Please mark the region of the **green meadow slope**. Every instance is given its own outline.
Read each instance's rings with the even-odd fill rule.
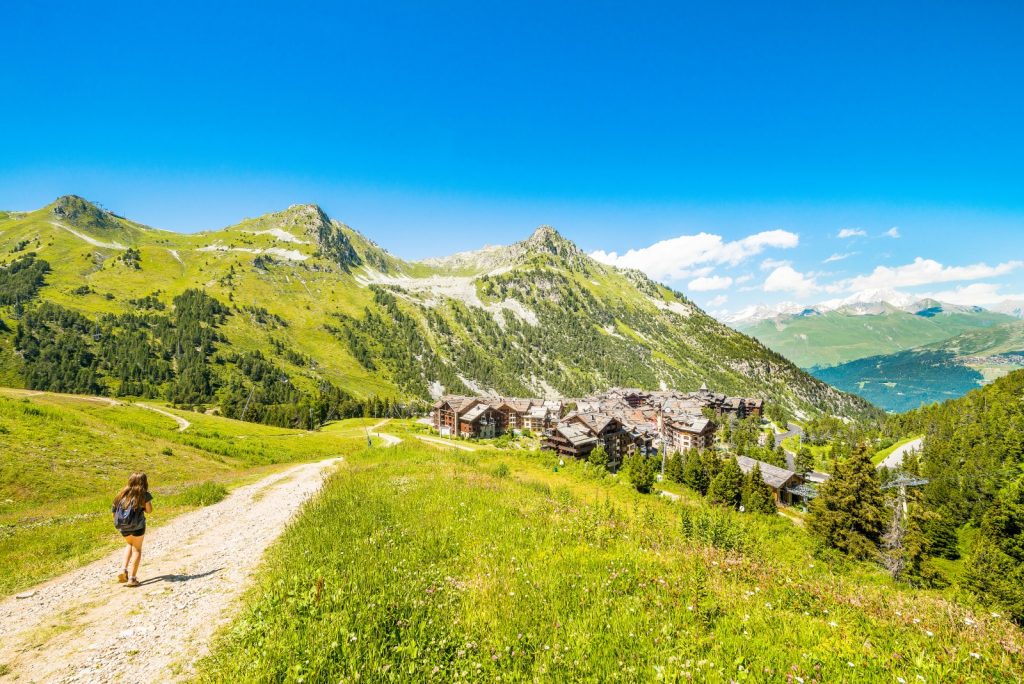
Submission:
[[[615,385],[696,389],[703,381],[723,392],[765,396],[805,415],[823,412],[852,417],[875,413],[867,403],[821,383],[760,343],[719,323],[682,296],[637,273],[599,264],[548,227],[517,244],[416,263],[402,261],[313,205],[298,205],[214,232],[181,234],[148,228],[69,195],[35,212],[0,214],[0,282],[12,295],[0,301],[0,379],[11,385],[57,391],[164,399],[181,406],[215,407],[224,415],[284,426],[311,427],[342,416],[389,412],[393,404],[423,401],[441,392],[494,392],[525,395],[579,395]]]
[[[285,463],[326,459],[367,446],[364,428],[369,419],[344,420],[318,432],[290,430],[189,412],[149,403],[150,408],[93,397],[0,389],[0,597],[100,557],[121,543],[111,524],[108,505],[133,470],[144,470],[148,475],[158,502],[152,523],[156,525],[203,502],[210,493],[255,480]],[[191,424],[182,432],[179,423],[151,408],[185,417]]]
[[[679,500],[637,493],[628,484],[579,462],[560,465],[554,457],[530,452],[499,451],[480,445],[471,453],[416,442],[417,426],[409,426],[403,446],[353,454],[272,550],[243,610],[199,669],[199,681],[301,682],[306,681],[880,681],[1015,681],[1022,670],[1022,633],[1004,617],[955,602],[951,591],[921,590],[895,585],[874,565],[855,563],[818,549],[801,526],[788,518],[715,509],[684,489]]]
[[[816,377],[845,391],[857,394],[886,410],[897,412],[911,410],[923,405],[959,397],[976,388],[1024,366],[1024,322],[1016,322],[968,331],[942,341],[891,354],[861,359],[832,367],[811,370]]]
[[[982,334],[989,327],[1012,322],[1012,317],[983,310],[959,310],[923,315],[902,310],[889,306],[882,312],[870,314],[853,314],[839,310],[803,315],[782,316],[775,319],[763,320],[741,329],[803,368],[830,367],[869,357],[895,353],[948,339],[965,332],[981,329]]]

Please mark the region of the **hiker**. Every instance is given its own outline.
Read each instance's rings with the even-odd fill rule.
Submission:
[[[125,550],[123,569],[117,580],[129,587],[140,587],[137,575],[142,553],[142,546],[146,528],[146,512],[152,512],[152,496],[148,490],[148,480],[145,473],[135,472],[130,476],[128,483],[114,499],[112,509],[115,527],[125,539],[127,546]],[[129,565],[131,561],[131,572],[129,576]]]

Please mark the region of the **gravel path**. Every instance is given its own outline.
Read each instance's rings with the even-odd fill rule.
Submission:
[[[175,518],[166,525],[149,529],[144,547],[139,588],[131,589],[116,584],[123,550],[22,594],[0,601],[0,664],[10,669],[10,682],[154,682],[181,681],[191,676],[195,662],[206,654],[211,637],[234,613],[237,598],[248,586],[266,548],[276,539],[301,504],[317,492],[336,459],[315,463],[299,465],[236,490],[222,502]]]
[[[178,431],[183,432],[188,429],[191,425],[190,421],[180,416],[150,405],[142,403],[136,403],[135,405],[142,408],[161,414],[175,421],[178,425]]]

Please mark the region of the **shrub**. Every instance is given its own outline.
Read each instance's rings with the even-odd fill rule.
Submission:
[[[733,519],[731,514],[721,509],[703,507],[696,510],[684,508],[681,515],[681,527],[684,537],[698,543],[729,551],[737,551],[743,548],[745,540],[743,531]]]
[[[510,468],[506,463],[502,462],[497,465],[494,471],[495,477],[502,478],[507,478],[510,473]]]
[[[607,469],[609,460],[607,452],[603,445],[600,445],[591,451],[588,457],[588,462],[593,466],[598,467],[603,469]]]

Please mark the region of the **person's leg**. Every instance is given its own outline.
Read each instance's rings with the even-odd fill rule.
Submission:
[[[134,553],[130,575],[132,580],[136,580],[141,559],[144,536],[132,536],[128,538]]]
[[[124,556],[124,560],[122,564],[122,571],[118,576],[119,582],[126,582],[128,579],[128,570],[133,548],[130,541],[128,539],[130,538],[125,538],[126,546]]]

